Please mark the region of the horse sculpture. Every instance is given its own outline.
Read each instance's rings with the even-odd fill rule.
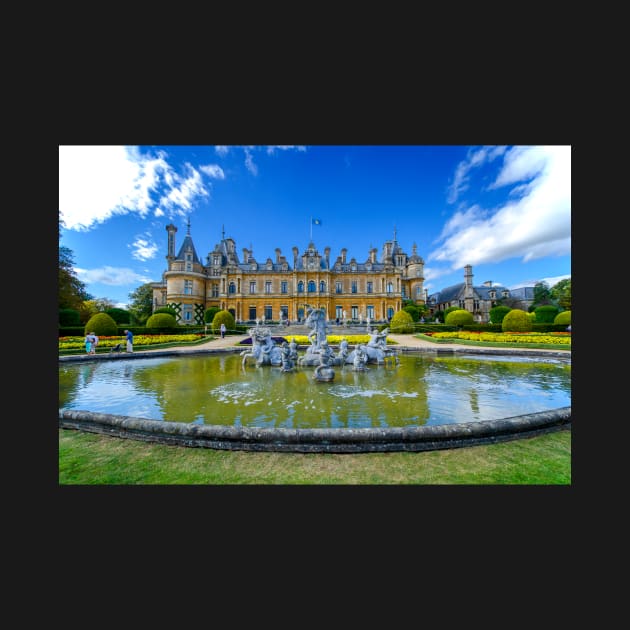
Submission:
[[[239,355],[243,357],[242,362],[243,369],[246,365],[247,359],[253,358],[257,366],[267,365],[278,366],[282,366],[282,351],[280,347],[276,346],[271,334],[269,328],[260,326],[257,322],[256,327],[249,329],[252,342],[252,349],[242,351]]]

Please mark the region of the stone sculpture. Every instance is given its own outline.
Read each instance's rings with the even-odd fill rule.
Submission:
[[[253,358],[257,366],[267,365],[278,366],[282,365],[282,352],[279,346],[276,346],[269,328],[262,326],[258,320],[256,326],[248,331],[250,335],[252,343],[252,349],[242,351],[239,355],[243,357],[241,366],[245,367],[248,358]]]

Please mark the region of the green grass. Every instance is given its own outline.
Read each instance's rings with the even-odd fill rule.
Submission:
[[[473,485],[504,484],[571,484],[571,432],[566,430],[531,438],[474,447],[413,453],[322,454],[268,453],[217,450],[155,444],[59,428],[59,485],[102,485],[233,484],[334,485],[390,484]]]

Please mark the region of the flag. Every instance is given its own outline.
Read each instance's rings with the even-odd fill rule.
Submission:
[[[313,219],[312,221],[313,225],[321,225],[322,223],[321,219]]]

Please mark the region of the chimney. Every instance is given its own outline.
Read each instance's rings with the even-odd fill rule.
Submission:
[[[297,266],[298,252],[298,248],[295,246],[292,247],[293,259],[293,264],[294,270]]]
[[[325,249],[324,248],[326,264],[327,268],[330,268],[330,254],[331,248],[327,246]]]
[[[377,248],[372,248],[369,253],[370,253],[370,260],[372,263],[376,263]]]
[[[280,248],[275,248],[276,258],[276,263],[280,263],[280,258],[281,252]]]
[[[343,264],[347,263],[346,262],[346,258],[347,250],[346,248],[342,248],[341,251],[341,259]]]

